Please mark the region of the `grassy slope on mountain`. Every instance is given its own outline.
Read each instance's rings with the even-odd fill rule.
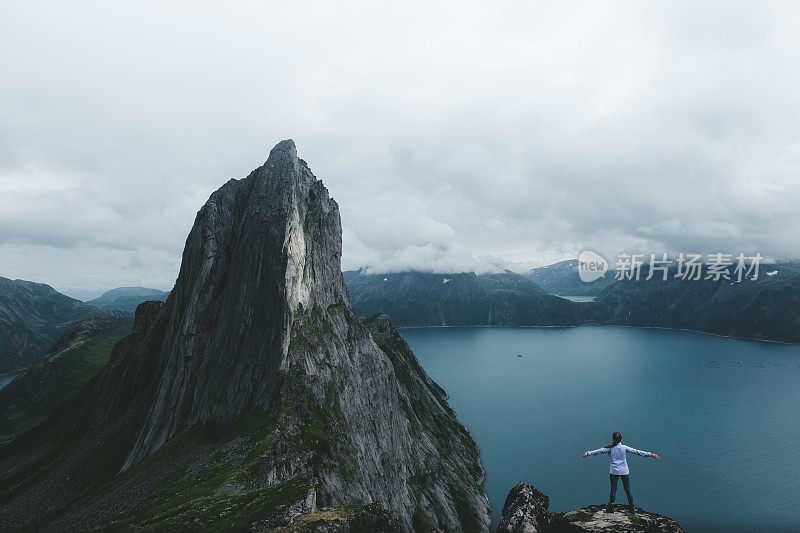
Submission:
[[[106,316],[93,316],[80,321],[68,329],[51,348],[49,352],[7,386],[0,391],[0,443],[39,423],[67,398],[76,392],[102,369],[106,363],[116,342],[128,333],[133,322],[131,318]]]
[[[26,368],[46,352],[66,329],[75,322],[98,311],[97,309],[82,302],[59,293],[48,285],[0,277],[0,374]]]

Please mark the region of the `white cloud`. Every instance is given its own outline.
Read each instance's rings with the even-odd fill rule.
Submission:
[[[7,2],[0,25],[0,121],[0,275],[46,281],[58,287],[92,291],[131,283],[169,287],[176,274],[182,246],[195,214],[210,193],[231,177],[242,177],[262,162],[273,143],[288,136],[341,205],[344,225],[344,267],[434,270],[516,268],[575,256],[585,248],[611,256],[620,251],[760,252],[768,256],[797,257],[800,238],[800,145],[796,137],[800,112],[799,6],[773,3],[620,2],[616,3],[406,3],[390,6],[368,2],[306,3],[185,3]]]

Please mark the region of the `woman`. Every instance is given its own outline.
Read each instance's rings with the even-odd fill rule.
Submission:
[[[621,476],[624,489],[628,498],[629,510],[634,513],[634,504],[629,483],[629,469],[626,460],[626,454],[631,453],[660,460],[660,457],[656,454],[635,449],[621,444],[622,437],[620,432],[614,432],[612,436],[612,444],[607,445],[597,450],[584,452],[583,457],[601,454],[610,454],[610,481],[611,487],[608,507],[608,511],[611,511],[615,498],[618,481]]]

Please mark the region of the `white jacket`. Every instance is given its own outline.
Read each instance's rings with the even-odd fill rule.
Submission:
[[[601,448],[597,450],[587,452],[589,456],[601,454],[610,454],[610,474],[619,475],[629,475],[629,470],[626,459],[626,454],[631,453],[642,456],[648,457],[653,455],[652,453],[639,450],[626,446],[619,442],[618,444],[610,448]]]

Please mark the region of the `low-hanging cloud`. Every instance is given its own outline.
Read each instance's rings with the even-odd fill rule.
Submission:
[[[289,136],[341,206],[344,230],[343,267],[383,271],[413,268],[438,271],[520,269],[573,256],[588,248],[611,256],[619,252],[759,252],[770,257],[797,257],[800,238],[800,141],[797,137],[800,103],[799,7],[791,3],[685,2],[633,2],[615,3],[406,3],[390,6],[368,2],[308,3],[166,3],[7,2],[0,25],[0,118],[0,275],[43,281],[74,294],[87,295],[118,285],[143,284],[169,290],[177,273],[182,246],[197,210],[211,192],[231,177],[242,177],[263,162],[272,144]]]

